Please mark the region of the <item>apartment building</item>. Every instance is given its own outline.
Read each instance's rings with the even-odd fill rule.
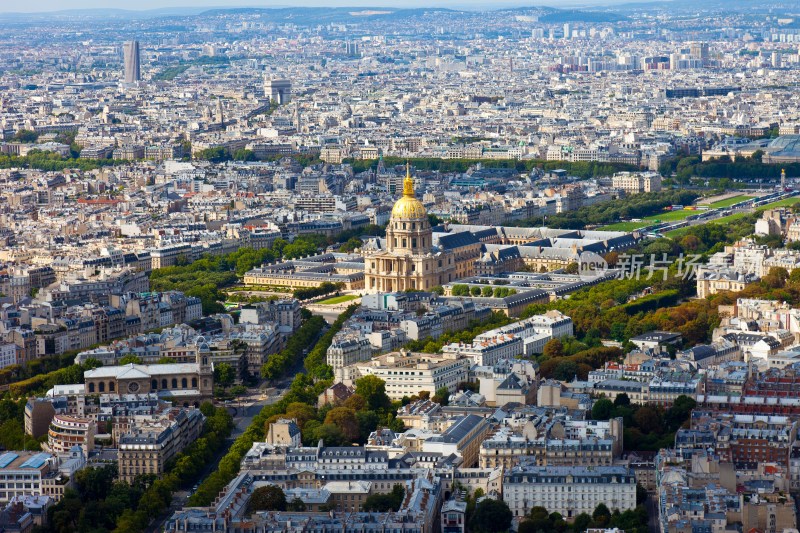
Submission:
[[[89,418],[72,416],[65,414],[55,414],[50,423],[48,431],[48,447],[53,453],[62,454],[66,454],[75,446],[80,446],[86,456],[94,449],[94,441],[97,430],[97,426],[95,421]]]
[[[423,452],[432,452],[439,453],[444,457],[452,453],[462,456],[462,467],[469,468],[477,465],[481,442],[491,432],[491,426],[485,418],[473,414],[469,414],[459,418],[448,428],[441,435],[425,440],[422,447]]]
[[[449,354],[433,354],[402,352],[402,351],[381,355],[369,361],[361,362],[342,369],[349,382],[353,382],[360,376],[373,375],[383,380],[386,384],[386,393],[393,400],[399,400],[406,396],[414,396],[425,390],[433,394],[443,386],[454,392],[459,382],[467,380],[471,362],[468,358],[455,357]]]
[[[442,348],[443,353],[452,355],[455,357],[465,357],[471,360],[475,364],[481,366],[491,366],[504,359],[513,359],[522,354],[524,349],[522,339],[512,335],[499,335],[492,338],[484,337],[469,344],[461,343],[452,343],[447,345]]]
[[[167,462],[199,437],[202,431],[205,418],[198,409],[173,409],[152,417],[137,417],[128,432],[120,436],[118,443],[118,460],[120,480],[130,483],[139,475],[146,474],[162,475]]]
[[[372,346],[368,339],[353,335],[348,337],[344,337],[337,335],[329,347],[326,353],[327,364],[333,368],[334,372],[344,367],[370,360],[372,356]]]
[[[503,479],[503,498],[516,518],[527,515],[534,506],[544,507],[550,512],[560,513],[567,521],[582,513],[591,514],[599,503],[603,503],[611,510],[625,511],[636,507],[636,480],[632,470],[621,466],[537,466],[522,464],[506,472]]]
[[[0,344],[0,368],[4,368],[13,365],[17,364],[17,348],[16,344],[10,343],[5,344]]]
[[[66,489],[72,486],[71,474],[85,465],[85,456],[80,452],[73,454],[68,454],[63,459],[49,453],[25,451],[7,451],[0,455],[0,502],[7,502],[28,496],[46,495],[58,502]]]
[[[661,190],[661,177],[659,173],[655,172],[640,173],[632,172],[622,172],[614,174],[612,178],[612,188],[622,190],[627,194],[636,194],[648,192],[656,192]]]
[[[519,464],[520,460],[531,461],[536,465],[547,466],[561,465],[566,466],[611,466],[614,460],[613,441],[609,439],[600,439],[594,438],[581,440],[563,439],[547,439],[529,440],[520,436],[508,436],[501,433],[496,435],[482,443],[480,455],[480,467],[485,468],[502,467],[507,469]]]

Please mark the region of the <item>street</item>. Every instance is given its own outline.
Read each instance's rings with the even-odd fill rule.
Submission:
[[[288,384],[281,381],[271,395],[262,399],[261,390],[257,389],[244,397],[242,402],[234,401],[227,406],[233,416],[234,426],[230,436],[226,440],[226,445],[222,447],[216,457],[207,466],[198,480],[198,484],[217,468],[220,461],[228,451],[236,438],[243,434],[252,422],[253,418],[259,413],[264,406],[273,404],[281,399],[288,390]],[[170,507],[147,529],[147,533],[156,533],[163,530],[164,525],[169,517],[176,511],[184,507],[191,495],[191,491],[182,489],[174,493]]]
[[[654,493],[648,493],[648,496],[645,505],[648,515],[648,530],[652,533],[659,533],[657,495]]]

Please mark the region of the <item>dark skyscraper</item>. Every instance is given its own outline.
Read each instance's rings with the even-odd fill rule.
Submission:
[[[125,42],[123,46],[124,60],[124,82],[130,84],[138,82],[141,80],[140,71],[140,58],[139,41],[131,41]]]

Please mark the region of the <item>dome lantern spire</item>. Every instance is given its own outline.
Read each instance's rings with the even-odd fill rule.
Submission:
[[[410,171],[410,167],[408,162],[406,163],[407,171],[406,177],[404,180],[403,192],[403,196],[408,197],[415,197],[413,179],[411,178]]]
[[[421,201],[416,198],[414,188],[414,183],[410,173],[410,166],[407,162],[407,173],[403,183],[403,195],[395,204],[392,210],[392,219],[415,220],[427,220],[427,213]]]

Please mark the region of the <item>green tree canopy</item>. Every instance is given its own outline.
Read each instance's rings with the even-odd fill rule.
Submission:
[[[233,160],[246,162],[251,161],[256,161],[256,156],[254,152],[250,150],[246,149],[239,149],[234,152],[232,156]]]
[[[543,356],[550,358],[559,357],[564,355],[564,348],[563,344],[559,338],[553,338],[544,345],[543,352]]]
[[[506,532],[510,529],[513,515],[508,506],[505,502],[498,500],[487,498],[476,505],[475,511],[469,522],[469,531],[477,533],[495,533]]]
[[[389,494],[374,494],[369,496],[365,501],[362,507],[364,511],[371,512],[382,512],[397,511],[401,506],[405,492],[403,486],[399,484],[395,484]]]
[[[391,406],[391,402],[385,391],[385,382],[376,376],[368,375],[356,380],[356,393],[363,397],[371,410],[376,411],[387,409]]]
[[[449,402],[450,391],[449,391],[448,387],[444,386],[436,390],[436,394],[432,397],[432,401],[438,403],[443,406],[447,406]]]
[[[612,401],[606,398],[599,398],[594,404],[592,408],[592,420],[607,420],[610,418],[614,408],[614,405]]]
[[[280,487],[273,485],[267,485],[255,489],[252,494],[248,502],[248,513],[252,513],[258,511],[284,511],[288,508],[285,494]]]
[[[233,384],[236,376],[235,374],[235,370],[230,364],[222,362],[214,365],[214,379],[215,383],[223,387],[227,387]]]
[[[214,163],[219,163],[231,160],[231,154],[225,147],[215,147],[198,151],[194,156],[196,159],[207,160]]]

